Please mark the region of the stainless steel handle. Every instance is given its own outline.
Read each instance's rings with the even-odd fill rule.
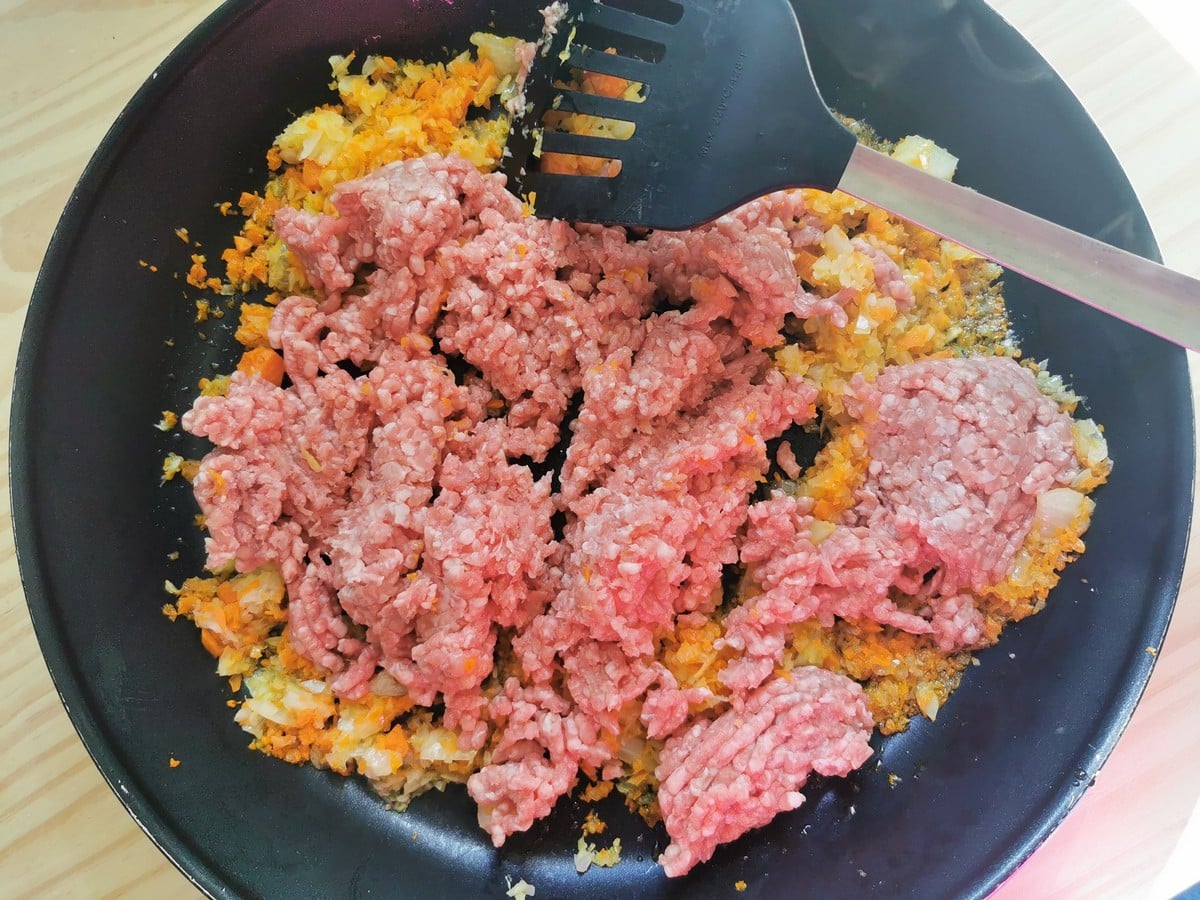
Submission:
[[[1200,281],[950,182],[945,181],[858,144],[839,183],[840,190],[911,221],[1027,277],[1182,346],[1200,350]]]

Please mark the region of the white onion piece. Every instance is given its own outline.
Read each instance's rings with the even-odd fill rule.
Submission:
[[[1107,442],[1097,424],[1091,419],[1075,420],[1072,426],[1074,444],[1077,456],[1083,464],[1089,468],[1095,467],[1104,461],[1108,456]]]
[[[407,694],[407,690],[386,671],[380,670],[369,680],[369,687],[372,693],[378,696],[398,697]]]
[[[911,134],[896,144],[892,152],[892,157],[907,164],[923,170],[930,174],[947,181],[952,179],[957,167],[958,158],[927,138]]]
[[[1094,505],[1085,495],[1071,488],[1054,488],[1038,496],[1033,528],[1043,534],[1051,534],[1067,527],[1086,507],[1090,514],[1090,507]]]

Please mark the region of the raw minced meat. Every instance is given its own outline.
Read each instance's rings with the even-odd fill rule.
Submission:
[[[980,592],[1007,576],[1045,491],[1080,483],[1071,418],[1038,392],[1031,372],[1006,358],[958,359],[931,343],[926,290],[882,218],[854,230],[861,209],[798,191],[769,195],[694,231],[631,236],[624,230],[532,218],[503,182],[460,156],[427,154],[336,185],[324,206],[277,209],[272,228],[318,296],[283,296],[258,344],[287,376],[281,385],[247,368],[183,416],[183,427],[217,445],[198,467],[193,489],[206,522],[209,569],[277,570],[287,591],[287,630],[264,652],[331,703],[418,707],[411,744],[397,715],[374,722],[368,758],[382,785],[441,783],[406,771],[437,763],[467,785],[483,828],[497,847],[547,814],[579,778],[641,777],[653,792],[671,842],[660,861],[672,877],[709,858],[716,847],[799,805],[809,774],[845,775],[870,756],[871,700],[847,675],[784,663],[798,625],[860,622],[929,640],[944,655],[987,642]],[[835,515],[818,475],[810,481],[785,435],[796,426],[812,428],[824,402],[841,445],[857,447],[856,461],[838,470]],[[817,356],[823,342],[860,341],[854,352]],[[889,349],[870,342],[888,320],[898,323]],[[774,460],[791,481],[765,490]],[[516,44],[513,61],[525,69],[532,45]],[[719,624],[698,650],[685,640]]]
[[[712,719],[702,718],[666,740],[656,774],[661,782],[659,800],[671,842],[659,859],[668,876],[679,876],[711,857],[717,845],[735,839],[751,829],[764,825],[779,813],[799,807],[804,799],[800,791],[811,773],[843,777],[864,763],[872,753],[869,743],[873,723],[860,687],[849,679],[815,667],[803,667],[773,679],[749,695],[744,705]]]
[[[857,390],[867,418],[871,464],[859,518],[869,525],[891,529],[899,542],[916,544],[918,557],[910,566],[937,570],[935,589],[947,595],[965,589],[979,590],[1004,578],[1030,527],[1038,496],[1053,488],[1069,485],[1080,471],[1072,434],[1072,421],[1055,402],[1038,391],[1032,374],[1009,358],[927,359],[885,370],[873,384]]]
[[[509,678],[490,704],[492,719],[501,724],[501,735],[492,752],[491,763],[468,779],[467,790],[479,806],[479,823],[498,847],[513,832],[526,830],[539,818],[545,816],[574,782],[581,764],[598,767],[610,757],[611,751],[595,722],[548,686],[523,686],[517,678]]]
[[[930,634],[944,653],[978,645],[984,635],[984,620],[967,590],[980,590],[1004,578],[1031,526],[1039,494],[1071,483],[1080,472],[1071,437],[1072,419],[1038,391],[1033,375],[1010,359],[931,359],[887,369],[872,385],[858,386],[871,460],[857,503],[830,532],[821,529],[811,514],[812,500],[783,495],[753,506],[740,557],[760,591],[730,613],[720,645],[731,647],[741,654],[722,672],[722,680],[736,695],[758,686],[779,662],[793,625],[814,618],[829,627],[836,618],[875,622],[915,634]],[[911,600],[902,609],[892,597],[896,588]]]

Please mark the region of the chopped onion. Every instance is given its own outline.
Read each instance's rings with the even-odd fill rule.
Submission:
[[[1072,427],[1074,443],[1077,456],[1083,465],[1092,468],[1098,465],[1108,458],[1108,451],[1107,442],[1097,424],[1091,419],[1075,420]]]
[[[518,881],[514,884],[509,876],[506,876],[506,882],[508,889],[506,892],[506,896],[515,900],[523,900],[536,894],[536,889],[534,885],[528,883],[522,879]]]
[[[930,683],[922,682],[916,686],[914,692],[915,698],[923,715],[931,721],[935,721],[940,709],[940,702],[935,688]]]
[[[906,137],[895,146],[891,155],[895,159],[923,170],[930,174],[947,181],[952,180],[959,159],[927,138],[913,135]]]
[[[584,874],[590,867],[595,858],[596,854],[595,846],[586,842],[584,838],[581,837],[578,842],[576,851],[574,855],[574,862],[576,870],[578,874]]]
[[[469,40],[478,50],[478,57],[491,61],[499,77],[514,76],[519,72],[521,65],[517,58],[516,51],[519,38],[505,38],[484,32],[476,32],[470,36]]]
[[[404,696],[407,692],[405,688],[388,673],[381,669],[370,680],[368,684],[371,692],[377,696],[384,697],[395,697]]]
[[[1085,508],[1085,504],[1092,505],[1092,501],[1080,492],[1070,488],[1054,488],[1038,496],[1033,528],[1043,534],[1051,534],[1067,527]]]

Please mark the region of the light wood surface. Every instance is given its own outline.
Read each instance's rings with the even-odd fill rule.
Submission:
[[[218,4],[212,0],[0,0],[0,370],[5,420],[12,392],[12,372],[23,315],[46,244],[80,171],[115,116],[145,77],[183,35]],[[30,624],[17,572],[7,501],[0,513],[0,885],[0,898],[192,898],[198,894],[137,828],[95,770],[53,690]],[[1189,824],[1200,794],[1200,563],[1191,553],[1179,605],[1145,698],[1097,783],[1045,845],[995,895],[996,900],[1024,898],[1167,898],[1200,878],[1200,819]],[[1113,144],[1145,205],[1169,265],[1200,276],[1200,52],[1200,25],[1183,0],[995,0],[994,5],[1023,31],[1070,83]],[[1163,36],[1138,9],[1166,24]],[[6,459],[0,477],[7,498]]]

